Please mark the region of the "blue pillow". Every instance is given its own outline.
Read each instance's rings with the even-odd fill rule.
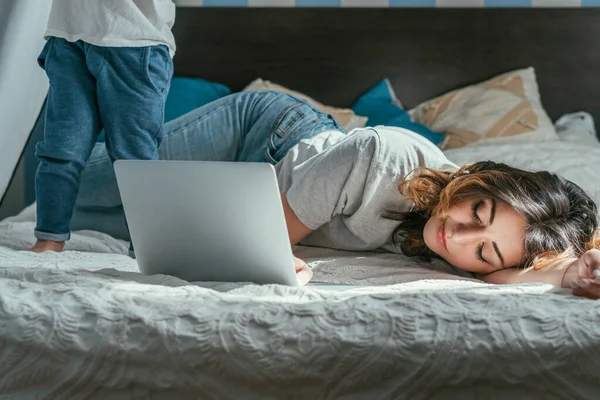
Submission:
[[[187,78],[177,77],[172,79],[170,89],[166,100],[164,122],[173,120],[193,110],[220,98],[228,95],[232,92],[227,86],[217,83],[211,82],[198,78]],[[104,142],[104,131],[102,131],[98,139],[99,142]]]
[[[402,109],[400,102],[397,100],[390,83],[388,79],[384,79],[371,89],[360,97],[356,103],[352,106],[352,110],[358,115],[368,117],[367,125],[372,126],[381,125],[399,127],[410,130],[426,138],[437,145],[444,140],[444,135],[433,131],[424,125],[412,121],[410,116],[406,111]]]
[[[231,90],[227,86],[197,78],[184,78],[178,77],[172,79],[170,90],[166,99],[165,112],[165,122],[175,119],[193,110],[213,101],[231,94]]]

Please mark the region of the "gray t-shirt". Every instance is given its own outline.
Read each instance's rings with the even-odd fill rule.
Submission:
[[[391,237],[399,222],[381,218],[385,211],[407,212],[413,204],[400,194],[398,187],[403,178],[415,168],[424,166],[437,169],[457,169],[456,165],[449,161],[439,148],[423,137],[405,129],[381,126],[357,129],[347,134],[336,131],[324,132],[310,139],[303,140],[293,147],[276,167],[280,190],[287,193],[288,202],[302,223],[314,231],[300,244],[356,251],[380,249],[400,253],[400,248],[392,244]]]

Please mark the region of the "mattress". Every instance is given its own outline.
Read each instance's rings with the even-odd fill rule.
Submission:
[[[316,280],[367,285],[344,292],[239,283],[191,283],[167,276],[145,276],[138,273],[135,261],[126,256],[128,244],[98,232],[77,231],[63,254],[33,254],[22,250],[33,243],[34,212],[29,208],[16,217],[0,222],[0,393],[7,399],[46,399],[298,399],[302,398],[351,399],[481,399],[597,399],[600,351],[600,303],[571,296],[566,291],[543,284],[492,286],[459,275],[443,262],[424,264],[401,255],[378,253],[354,253],[315,248],[296,248],[296,253],[313,267]]]

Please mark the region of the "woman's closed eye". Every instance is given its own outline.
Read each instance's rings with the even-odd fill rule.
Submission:
[[[481,224],[483,224],[481,218],[480,218],[478,213],[480,206],[484,203],[483,200],[479,200],[479,201],[473,203],[472,208],[472,214],[474,219],[476,223]]]
[[[484,225],[479,215],[479,209],[484,202],[482,199],[473,203],[471,208],[473,218],[475,222],[479,225]],[[488,263],[486,259],[483,256],[483,251],[484,243],[480,243],[475,249],[475,253],[476,259],[483,263]]]
[[[483,257],[483,251],[484,243],[482,243],[477,246],[475,254],[477,259],[481,262],[488,264],[490,263]]]
[[[473,203],[472,208],[472,213],[474,221],[478,224],[481,225],[491,226],[494,222],[496,210],[496,203],[494,199],[491,199],[490,203],[488,221],[486,225],[480,216],[481,212],[485,212],[486,205],[489,205],[483,200],[479,200]],[[481,242],[476,248],[475,254],[477,259],[481,262],[487,264],[492,265],[492,262],[488,261],[483,255],[484,247],[486,242]],[[499,265],[504,266],[504,260],[501,254],[495,241],[491,243],[492,248],[498,259]]]

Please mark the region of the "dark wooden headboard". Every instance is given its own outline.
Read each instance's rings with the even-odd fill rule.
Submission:
[[[396,8],[376,9],[344,8],[318,9],[296,8],[179,8],[174,30],[178,46],[175,62],[176,75],[198,77],[223,83],[238,91],[258,76],[303,92],[325,103],[338,106],[350,106],[358,95],[384,77],[390,78],[401,101],[408,107],[454,88],[486,79],[500,73],[523,67],[534,66],[537,72],[544,106],[553,118],[570,111],[587,110],[600,119],[600,9],[439,9],[418,9]]]

